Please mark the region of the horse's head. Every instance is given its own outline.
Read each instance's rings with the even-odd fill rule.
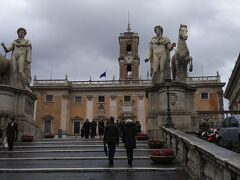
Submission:
[[[187,40],[188,36],[187,34],[188,32],[187,25],[180,24],[179,33],[179,37],[183,39],[183,40]]]

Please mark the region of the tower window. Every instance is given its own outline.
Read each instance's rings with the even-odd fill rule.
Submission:
[[[127,65],[127,70],[128,72],[133,70],[132,69],[132,68],[130,64]]]
[[[132,53],[130,52],[132,51],[131,44],[127,44],[126,48],[126,52],[128,53]]]

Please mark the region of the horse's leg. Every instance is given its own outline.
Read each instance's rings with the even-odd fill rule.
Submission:
[[[176,61],[175,54],[174,54],[171,61],[171,62],[172,76],[175,81],[176,78]]]
[[[193,70],[192,57],[189,57],[189,71],[192,72]]]

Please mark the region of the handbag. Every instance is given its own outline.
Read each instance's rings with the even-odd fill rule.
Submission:
[[[4,148],[8,148],[8,146],[7,137],[5,135],[3,142],[3,146]]]

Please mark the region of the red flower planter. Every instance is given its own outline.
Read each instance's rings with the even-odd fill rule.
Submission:
[[[174,153],[172,149],[159,149],[161,150],[156,150],[150,151],[150,155],[149,156],[151,160],[155,163],[160,163],[158,164],[165,163],[172,163],[172,162],[175,158],[175,157]]]

